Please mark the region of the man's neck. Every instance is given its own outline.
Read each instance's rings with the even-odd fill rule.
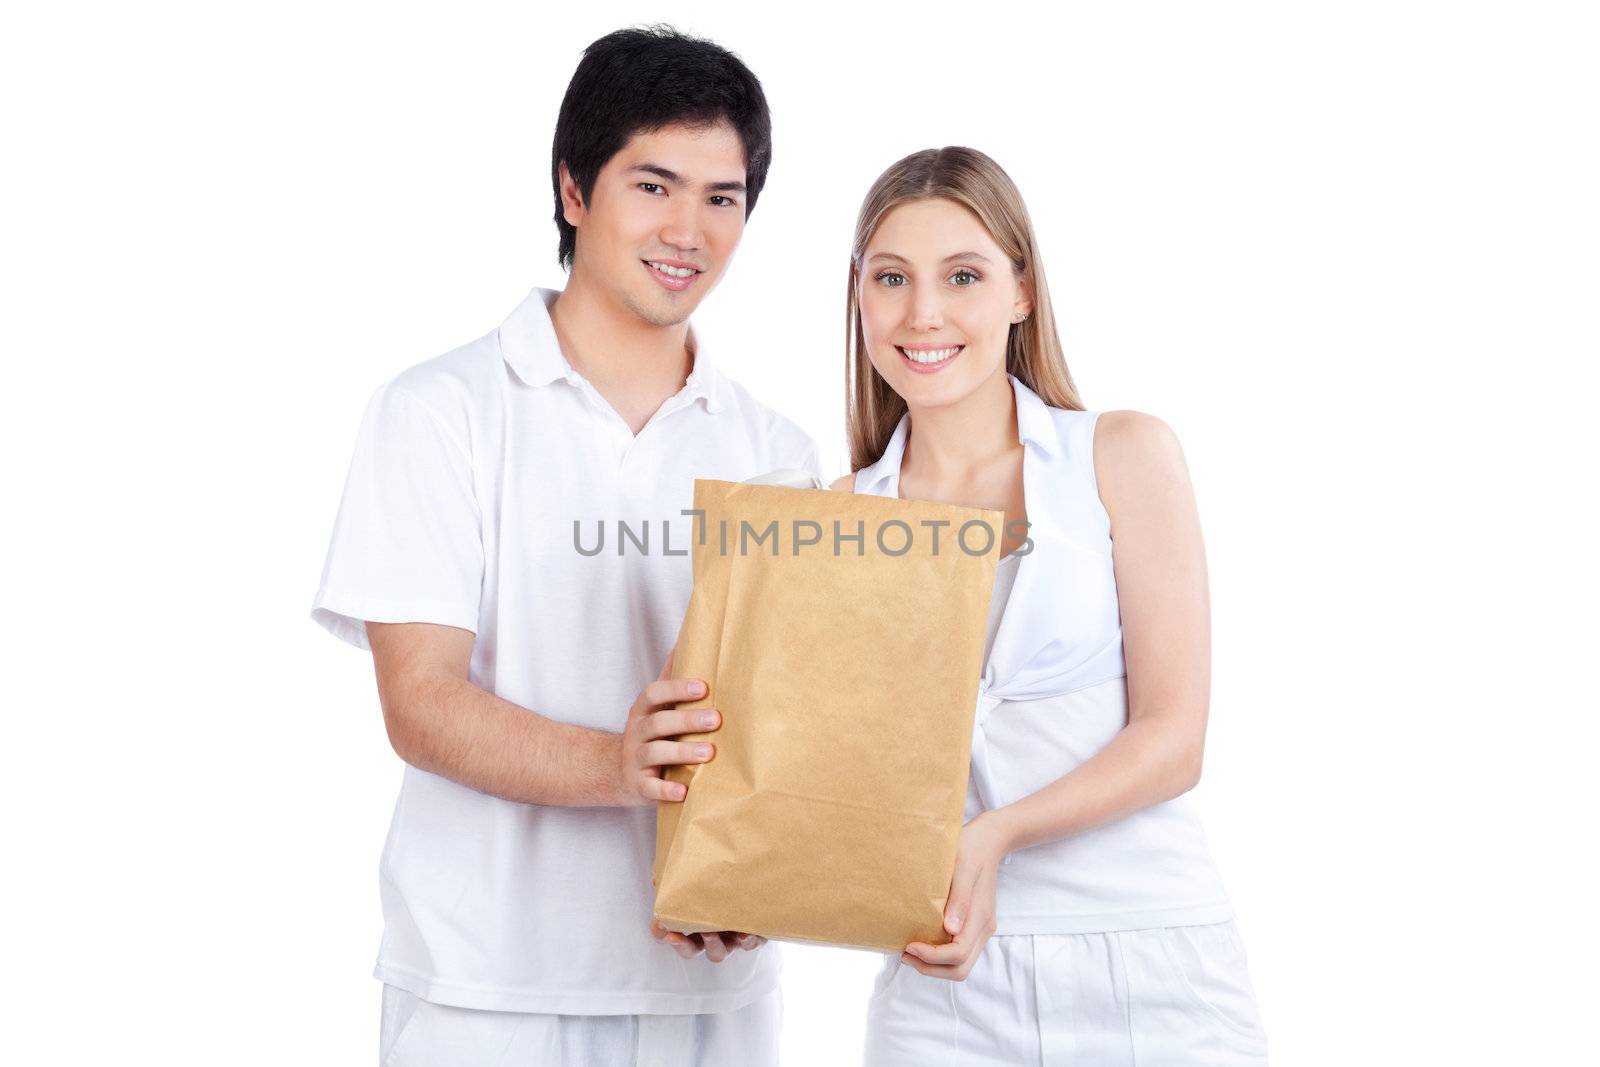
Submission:
[[[688,324],[659,327],[642,319],[595,286],[587,284],[576,270],[549,311],[562,352],[574,369],[598,391],[637,433],[660,405],[682,388],[694,362],[686,347]]]

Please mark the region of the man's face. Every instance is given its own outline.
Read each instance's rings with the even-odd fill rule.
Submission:
[[[602,167],[587,203],[580,203],[575,185],[563,170],[563,199],[566,219],[577,229],[572,271],[600,290],[607,291],[639,318],[660,327],[682,324],[720,278],[742,235],[746,213],[745,158],[742,140],[730,125],[722,123],[702,129],[674,126],[636,134]]]

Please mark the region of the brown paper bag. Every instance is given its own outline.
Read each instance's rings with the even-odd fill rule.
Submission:
[[[943,914],[962,824],[977,690],[1004,515],[1000,512],[837,492],[696,480],[693,594],[674,650],[673,675],[706,680],[708,697],[680,707],[717,707],[723,718],[718,732],[687,736],[717,745],[712,762],[670,770],[669,779],[689,785],[685,802],[658,805],[655,918],[678,932],[735,930],[779,938],[898,952],[912,941],[944,944]]]

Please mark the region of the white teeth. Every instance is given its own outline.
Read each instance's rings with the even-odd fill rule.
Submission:
[[[921,364],[937,363],[952,357],[960,350],[960,346],[934,350],[923,350],[917,351],[902,349],[905,355],[914,362]]]
[[[677,267],[651,261],[648,263],[652,268],[673,277],[684,278],[690,277],[697,273],[694,269]]]

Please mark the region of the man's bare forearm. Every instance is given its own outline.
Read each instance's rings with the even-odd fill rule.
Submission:
[[[624,796],[619,778],[621,735],[556,722],[487,692],[464,678],[472,638],[462,630],[449,662],[441,663],[435,649],[416,646],[400,628],[370,625],[380,698],[391,743],[404,761],[477,790],[515,802],[564,806],[613,806],[631,802]]]

